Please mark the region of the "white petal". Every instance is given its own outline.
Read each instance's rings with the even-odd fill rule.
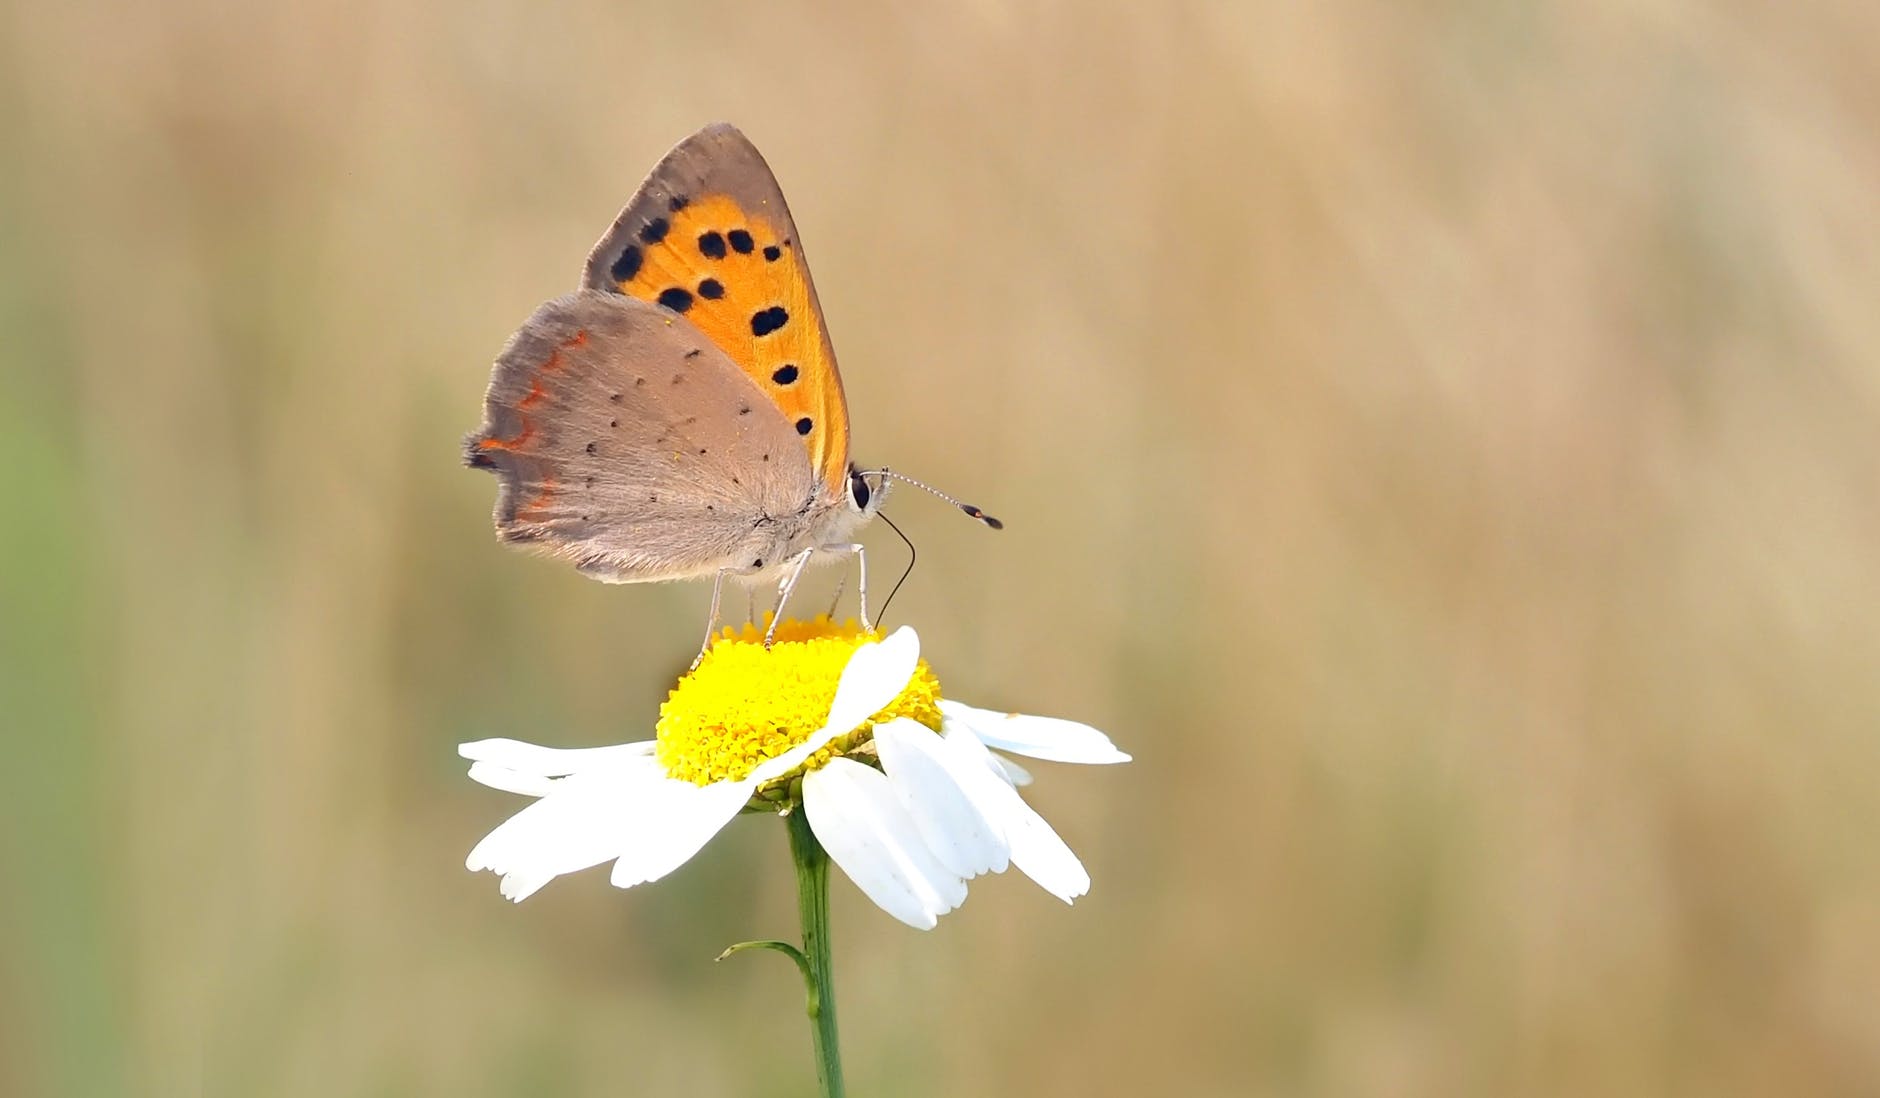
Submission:
[[[875,727],[874,741],[886,775],[925,843],[943,865],[960,877],[970,878],[988,871],[1002,873],[1010,861],[1004,838],[952,771],[957,755],[947,750],[940,736],[911,719],[899,718]]]
[[[814,833],[834,860],[868,897],[890,915],[917,929],[931,929],[942,915],[965,901],[966,883],[944,867],[925,846],[885,775],[853,760],[838,758],[804,776],[804,810]]]
[[[845,667],[825,726],[837,735],[847,733],[892,702],[906,687],[916,671],[919,655],[919,639],[911,627],[903,626],[884,640],[858,646]]]
[[[1091,882],[1088,874],[1077,857],[1044,819],[1013,791],[1009,814],[1003,822],[1010,848],[1012,863],[1044,889],[1067,903],[1088,892]]]
[[[1009,784],[1019,787],[1027,786],[1033,783],[1033,777],[1028,770],[1014,761],[997,755],[989,755],[990,759],[1002,778]]]
[[[965,724],[988,746],[1013,753],[1051,761],[1091,764],[1129,763],[1131,757],[1117,749],[1103,733],[1087,725],[1062,719],[996,712],[943,700],[939,706],[945,718]]]
[[[529,873],[507,873],[500,878],[499,891],[502,896],[514,903],[519,903],[538,891],[553,879],[554,874]]]
[[[618,856],[632,839],[634,808],[644,793],[665,780],[656,763],[648,758],[638,767],[621,767],[575,775],[557,782],[552,792],[524,808],[485,837],[466,858],[466,866],[473,871],[489,868],[505,876],[504,894],[519,900],[558,875],[584,869]]]
[[[722,782],[702,787],[689,782],[666,778],[642,793],[634,819],[633,844],[621,854],[610,875],[611,883],[622,888],[659,879],[685,863],[728,823],[748,800],[755,785],[748,782]]]
[[[788,751],[759,765],[744,781],[754,787],[792,771],[836,737],[846,734],[892,702],[912,679],[918,662],[918,637],[910,627],[903,627],[882,641],[860,645],[846,664],[825,726]]]
[[[655,746],[655,740],[583,749],[555,749],[506,738],[492,738],[458,745],[460,756],[477,762],[486,762],[514,771],[547,777],[568,775],[593,766],[651,754]]]
[[[551,791],[560,779],[544,777],[537,774],[514,770],[491,763],[479,761],[473,763],[469,769],[468,776],[473,780],[486,786],[508,792],[537,797],[545,796]]]
[[[1044,819],[1025,802],[1013,787],[998,779],[990,765],[995,758],[969,729],[956,724],[944,736],[949,748],[971,763],[958,772],[965,778],[962,782],[1002,832],[1010,848],[1011,863],[1052,894],[1068,902],[1088,891],[1090,880],[1080,861]],[[991,781],[979,781],[965,775],[984,773]]]

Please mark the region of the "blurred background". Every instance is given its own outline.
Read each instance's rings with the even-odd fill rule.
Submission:
[[[668,881],[623,894],[593,870],[513,907],[461,857],[520,801],[466,781],[455,743],[500,734],[571,746],[643,738],[700,629],[706,586],[606,587],[495,543],[492,478],[458,466],[497,349],[538,302],[574,287],[587,250],[665,149],[708,120],[734,120],[764,149],[790,197],[846,374],[858,457],[926,477],[1008,520],[996,537],[908,490],[890,507],[923,556],[889,620],[916,625],[948,691],[966,701],[1091,721],[1137,757],[1124,769],[1040,766],[1029,796],[1086,859],[1095,889],[1069,910],[1015,874],[988,879],[931,935],[909,931],[836,883],[837,967],[852,1090],[889,1095],[1868,1095],[1880,1093],[1880,429],[1880,9],[1870,3],[1304,4],[834,3],[792,10],[720,4],[9,0],[0,33],[0,453],[12,500],[1,525],[0,1091],[22,1095],[811,1095],[814,1084],[796,974],[778,957],[710,961],[730,941],[795,931],[783,827],[745,818]],[[898,573],[906,550],[879,524],[868,533],[879,577]]]

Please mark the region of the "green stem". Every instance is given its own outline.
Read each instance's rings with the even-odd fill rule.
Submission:
[[[786,816],[792,854],[795,861],[803,935],[801,956],[807,996],[806,1010],[811,1021],[820,1092],[826,1098],[841,1098],[845,1091],[840,1060],[829,932],[828,895],[829,858],[812,831],[801,804]]]

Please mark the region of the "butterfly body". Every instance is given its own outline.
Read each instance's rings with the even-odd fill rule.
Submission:
[[[839,375],[795,228],[774,177],[749,141],[731,127],[717,124],[680,143],[654,170],[589,256],[580,291],[541,305],[512,337],[494,365],[481,428],[466,440],[466,461],[500,477],[495,522],[500,539],[551,553],[608,582],[778,576],[821,554],[850,553],[854,534],[882,505],[885,482],[871,484],[848,463],[849,424]]]

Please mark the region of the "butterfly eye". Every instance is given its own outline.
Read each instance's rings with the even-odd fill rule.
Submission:
[[[850,492],[853,503],[857,510],[866,510],[871,494],[870,488],[860,472],[851,467],[850,476]]]

